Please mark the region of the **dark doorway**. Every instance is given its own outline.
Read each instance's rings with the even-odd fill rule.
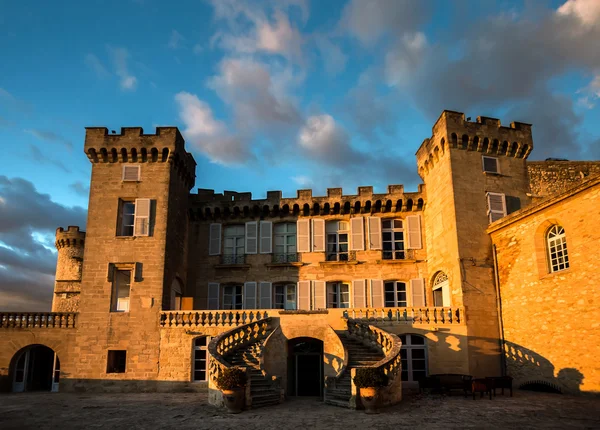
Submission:
[[[317,339],[303,337],[290,340],[288,344],[288,355],[289,359],[288,372],[288,393],[292,396],[322,396],[323,384],[323,342]]]
[[[58,357],[52,349],[42,345],[33,345],[20,351],[15,355],[13,371],[13,392],[34,391],[58,391],[58,387],[60,371],[60,363]]]

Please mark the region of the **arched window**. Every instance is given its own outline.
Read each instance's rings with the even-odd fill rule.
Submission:
[[[435,277],[432,286],[434,302],[434,307],[447,307],[451,306],[451,301],[450,294],[449,283],[447,275],[443,272],[438,272]]]
[[[417,386],[418,381],[426,377],[428,372],[427,367],[427,359],[425,338],[421,336],[413,334],[400,335],[402,343],[401,354],[402,366],[401,377],[403,382],[406,382],[405,386],[409,387],[412,385]]]
[[[551,273],[563,270],[569,268],[569,263],[567,251],[566,237],[564,228],[559,225],[553,225],[548,231],[546,235],[549,267]]]
[[[207,368],[208,370],[207,361],[208,363],[207,349],[209,338],[206,336],[195,338],[193,346],[193,359],[192,363],[193,367],[193,381],[207,381]]]

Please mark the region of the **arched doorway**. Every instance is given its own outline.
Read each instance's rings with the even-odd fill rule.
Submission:
[[[19,351],[13,358],[12,387],[12,392],[39,391],[50,391],[57,392],[58,390],[60,375],[60,362],[57,354],[49,347],[42,345],[31,345]]]
[[[323,386],[323,342],[317,339],[306,337],[300,337],[288,341],[288,394],[291,396],[322,396]]]
[[[433,292],[434,306],[437,307],[451,307],[451,295],[448,277],[444,272],[437,272],[434,278],[432,288]]]

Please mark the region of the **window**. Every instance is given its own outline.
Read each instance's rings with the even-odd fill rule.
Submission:
[[[482,156],[483,170],[484,172],[489,173],[499,173],[499,166],[498,159],[494,157],[484,156]]]
[[[279,262],[283,263],[290,262],[297,262],[298,260],[296,248],[296,223],[279,223],[274,225],[274,262]]]
[[[383,259],[393,260],[400,259],[405,259],[404,236],[403,225],[402,220],[382,220],[382,232],[383,254]]]
[[[122,172],[122,181],[140,181],[140,178],[141,166],[137,165],[125,164],[127,165],[123,165]]]
[[[244,244],[245,236],[245,225],[232,225],[230,226],[225,226],[224,231],[224,255],[229,257],[231,261],[227,260],[227,262],[236,263],[244,263],[245,243]]]
[[[141,199],[129,200],[120,200],[119,205],[119,210],[117,232],[118,236],[150,236],[150,221],[151,199],[142,198]]]
[[[549,263],[549,268],[551,273],[567,269],[569,266],[565,231],[563,227],[559,225],[553,225],[548,231],[546,235]]]
[[[236,309],[243,309],[243,304],[242,285],[229,285],[223,287],[223,309],[227,310]]]
[[[327,308],[349,308],[350,295],[349,290],[349,285],[341,283],[327,283]]]
[[[412,334],[400,335],[402,343],[401,354],[402,366],[401,377],[402,381],[408,382],[407,386],[410,386],[412,382],[416,383],[427,376],[427,359],[425,338],[421,336]]]
[[[405,282],[389,281],[384,284],[385,303],[385,307],[407,307],[407,290]]]
[[[108,350],[107,369],[107,373],[125,373],[126,369],[126,350]]]
[[[112,290],[111,311],[114,312],[128,312],[130,308],[130,298],[131,276],[131,270],[115,270],[113,278]]]
[[[292,310],[296,310],[296,284],[287,284],[285,285],[276,285],[274,289],[274,308],[277,309]]]
[[[195,339],[193,349],[193,381],[207,381],[207,360],[208,362],[207,350],[209,339],[206,335]]]
[[[345,221],[334,221],[326,223],[327,245],[326,261],[348,261],[349,254],[348,253],[349,223]]]
[[[448,278],[446,274],[442,272],[438,272],[438,273],[434,279],[432,290],[433,288],[434,307],[447,307],[451,306],[450,290]]]
[[[505,195],[502,193],[496,193],[488,192],[486,196],[487,196],[487,205],[489,222],[492,223],[502,218],[507,215]]]

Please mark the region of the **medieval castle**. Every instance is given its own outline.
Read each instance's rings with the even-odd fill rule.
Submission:
[[[351,377],[359,366],[381,367],[390,377],[384,401],[393,403],[428,374],[463,374],[477,377],[511,375],[517,388],[539,383],[565,393],[600,392],[600,322],[594,309],[600,304],[595,293],[600,234],[594,223],[600,218],[600,162],[528,161],[533,144],[530,124],[515,122],[503,127],[498,119],[482,117],[470,123],[462,113],[444,110],[415,155],[422,183],[416,192],[405,192],[402,185],[390,185],[384,194],[376,194],[370,186],[360,187],[356,195],[344,195],[341,188],[329,188],[326,196],[313,196],[311,190],[298,190],[296,197],[283,197],[281,191],[268,191],[265,199],[253,200],[251,194],[203,189],[190,193],[195,183],[195,162],[176,127],[160,127],[150,136],[138,128],[123,128],[120,134],[109,134],[107,128],[86,128],[85,151],[92,165],[87,230],[72,226],[56,230],[58,256],[52,313],[0,313],[0,388],[4,391],[143,391],[208,390],[212,403],[221,401],[213,379],[223,367],[244,366],[249,377],[246,402],[251,408],[279,403],[289,396],[320,396],[326,403],[356,407],[356,390]]]

